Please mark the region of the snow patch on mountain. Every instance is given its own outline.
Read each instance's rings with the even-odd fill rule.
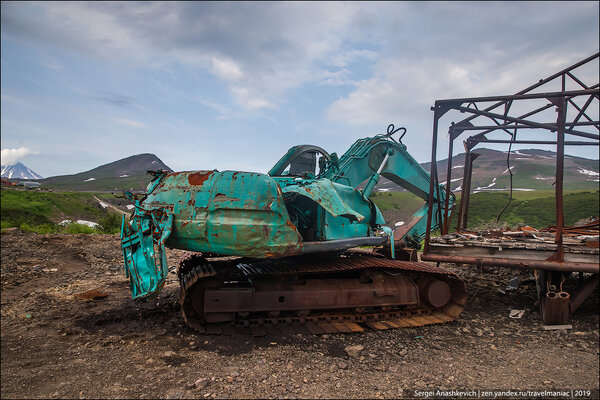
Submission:
[[[474,190],[473,193],[478,193],[482,191],[505,191],[508,189],[504,188],[486,188],[488,189],[480,190]],[[514,188],[511,190],[516,191],[527,191],[527,192],[531,191],[535,191],[535,189],[518,188]]]
[[[578,168],[578,172],[580,172],[582,174],[593,176],[599,176],[600,174],[600,173],[593,171],[592,171],[580,167]]]
[[[450,182],[453,183],[451,182],[455,182],[463,179],[461,176],[460,178],[456,178],[451,180]],[[439,184],[444,185],[448,182],[444,181]]]
[[[593,179],[587,179],[587,181],[596,182],[600,182],[600,174],[597,172],[589,170],[579,167],[578,170],[579,173],[586,175],[591,177]]]
[[[89,178],[83,181],[83,182],[87,182],[96,180],[96,178],[92,177],[90,178]]]
[[[478,186],[475,190],[475,192],[480,191],[489,190],[491,188],[496,185],[496,178],[493,178],[492,182],[487,186],[483,187]]]

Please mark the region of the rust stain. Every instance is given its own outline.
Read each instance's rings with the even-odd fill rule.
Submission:
[[[228,197],[226,194],[222,193],[216,193],[212,200],[213,203],[227,201],[237,202],[242,201],[238,198],[232,197]]]
[[[290,227],[292,229],[299,235],[300,235],[299,231],[298,231],[296,226],[288,219],[286,221],[286,226]]]
[[[199,186],[203,185],[206,180],[213,174],[213,170],[208,172],[199,172],[191,174],[188,176],[188,180],[190,184],[190,185],[194,185]]]
[[[267,225],[263,225],[262,230],[263,230],[263,234],[265,238],[268,238],[270,234],[270,227]]]

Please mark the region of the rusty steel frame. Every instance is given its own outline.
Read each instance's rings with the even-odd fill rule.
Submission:
[[[464,141],[466,155],[462,188],[462,199],[459,206],[458,229],[466,228],[467,224],[472,168],[472,163],[478,154],[470,151],[480,143],[553,144],[557,145],[556,178],[556,236],[557,250],[548,262],[547,269],[560,270],[563,263],[562,230],[564,226],[563,193],[564,146],[600,145],[600,135],[575,129],[585,127],[595,128],[600,132],[600,120],[590,117],[586,111],[594,100],[600,99],[600,84],[587,85],[573,73],[575,69],[589,63],[600,60],[600,52],[589,57],[532,85],[514,95],[477,97],[437,100],[432,108],[434,112],[432,149],[430,173],[432,177],[430,184],[430,194],[434,190],[438,181],[437,148],[439,119],[451,110],[472,114],[458,123],[452,123],[449,128],[449,146],[446,179],[446,201],[443,207],[444,221],[449,220],[449,206],[448,202],[452,169],[453,142],[465,131],[475,132]],[[556,132],[556,140],[518,140],[515,135],[519,129],[537,129],[547,132]],[[516,102],[527,102],[537,99],[548,99],[548,104],[516,117],[509,114],[511,106]],[[429,206],[423,256],[423,260],[428,258],[434,196],[429,196]],[[529,118],[553,107],[557,108],[557,119],[555,123],[538,122]],[[510,140],[499,140],[489,139],[484,135],[501,129],[511,136]],[[560,78],[562,90],[532,93],[534,89],[542,89]],[[577,115],[571,121],[567,121],[567,109],[568,105],[577,110]],[[479,117],[485,118],[497,125],[476,125],[474,120]],[[582,88],[577,90],[566,90],[567,78],[571,80]],[[564,139],[566,134],[588,139],[588,141],[569,141]],[[588,97],[582,108],[575,103],[575,99]],[[449,222],[446,222],[441,229],[442,235],[449,232]],[[486,265],[500,265],[506,261],[490,264],[493,260],[487,259]],[[481,107],[482,103],[496,102],[492,105]],[[566,266],[570,269],[576,266]]]
[[[600,135],[580,130],[586,127],[600,131],[600,121],[596,115],[594,119],[586,112],[594,100],[600,100],[600,84],[587,85],[573,73],[575,69],[589,63],[600,61],[600,52],[589,57],[513,95],[464,98],[437,100],[431,109],[434,113],[431,164],[430,194],[438,186],[437,149],[439,119],[451,110],[472,115],[456,123],[452,122],[449,128],[449,138],[446,180],[446,201],[443,208],[446,223],[441,227],[442,235],[449,233],[449,199],[452,168],[453,142],[465,131],[475,132],[463,142],[466,151],[458,219],[457,230],[466,229],[467,224],[473,162],[479,155],[470,151],[481,143],[528,144],[535,145],[556,144],[556,178],[555,187],[556,209],[556,228],[555,241],[557,249],[552,256],[545,260],[513,260],[505,258],[453,256],[430,253],[430,245],[434,196],[429,196],[426,234],[423,253],[421,259],[426,261],[460,263],[517,268],[533,268],[538,276],[538,293],[544,324],[565,324],[570,315],[597,286],[600,266],[587,263],[565,262],[563,242],[564,217],[563,200],[564,146],[600,146]],[[571,272],[594,273],[570,299],[570,294],[562,291],[562,282]],[[524,129],[537,129],[547,133],[555,133],[555,140],[517,140],[517,132]],[[527,106],[539,99],[548,99],[548,104],[518,116],[509,115],[512,104],[518,102]],[[556,123],[540,122],[531,119],[554,107],[557,113]],[[561,85],[561,91],[533,93],[534,89],[543,89],[558,80]],[[510,135],[510,139],[488,139],[486,134],[500,130]],[[566,90],[567,78],[577,84],[582,89]],[[492,121],[496,125],[474,124],[477,117]],[[567,122],[567,110],[569,106],[576,110],[576,116]],[[558,280],[561,282],[559,293],[549,285]],[[565,140],[565,134],[589,140]],[[574,100],[587,98],[581,108]],[[496,102],[489,107],[484,104],[490,102]]]

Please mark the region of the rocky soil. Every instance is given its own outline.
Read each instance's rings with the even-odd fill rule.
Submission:
[[[448,266],[466,280],[469,297],[467,307],[457,320],[443,325],[360,333],[327,335],[207,336],[196,334],[185,326],[178,310],[179,287],[175,274],[171,274],[158,300],[142,304],[132,302],[123,269],[118,236],[104,235],[24,234],[15,229],[1,234],[1,398],[393,398],[418,396],[415,391],[504,389],[509,390],[591,390],[590,398],[598,395],[599,349],[598,290],[590,297],[572,317],[572,330],[544,331],[535,301],[535,285],[529,272],[491,268],[481,271],[476,268]],[[516,291],[501,293],[514,276],[519,276],[520,284]],[[175,266],[181,252],[169,251],[169,265]],[[526,310],[521,319],[508,318],[512,309]]]

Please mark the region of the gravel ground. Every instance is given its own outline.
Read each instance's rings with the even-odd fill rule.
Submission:
[[[347,334],[322,335],[212,336],[198,335],[185,326],[178,310],[179,287],[175,274],[171,274],[160,298],[150,303],[138,304],[130,299],[128,281],[124,275],[118,237],[108,235],[24,234],[17,230],[10,230],[1,236],[1,398],[391,398],[424,396],[423,392],[441,390],[566,390],[590,390],[589,398],[598,397],[599,367],[598,290],[572,315],[572,330],[544,331],[535,301],[535,285],[529,272],[491,268],[481,271],[475,268],[448,266],[466,281],[469,298],[465,311],[455,321],[442,325]],[[81,299],[74,295],[94,289],[108,296],[100,299]],[[518,276],[522,284],[515,292],[501,293],[513,276]],[[509,319],[510,309],[526,310],[521,319]],[[175,265],[181,251],[169,251],[169,265]]]

